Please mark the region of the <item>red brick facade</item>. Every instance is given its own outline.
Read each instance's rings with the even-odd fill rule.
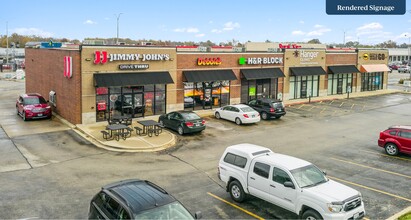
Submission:
[[[80,55],[79,50],[39,49],[26,48],[25,52],[26,70],[26,93],[34,92],[39,93],[44,96],[46,100],[48,100],[50,91],[56,91],[56,107],[53,107],[53,111],[71,123],[76,124],[81,124],[81,78]],[[64,77],[64,56],[71,56],[73,61],[73,74],[72,78],[68,78]]]

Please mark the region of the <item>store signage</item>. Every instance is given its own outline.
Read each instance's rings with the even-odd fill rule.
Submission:
[[[363,59],[366,60],[385,60],[386,56],[384,53],[368,53],[370,54],[365,53],[364,55],[363,53]]]
[[[318,58],[319,52],[317,51],[313,51],[297,50],[293,52],[294,57],[301,59],[300,60],[300,64],[317,64],[319,63],[314,60]]]
[[[120,70],[136,70],[147,69],[149,68],[149,64],[122,64],[118,66]]]
[[[267,64],[282,64],[283,62],[283,58],[281,57],[254,57],[248,58],[242,57],[240,58],[239,59],[239,64],[242,65],[248,64],[249,65]]]
[[[220,57],[216,57],[218,58],[198,58],[197,61],[197,65],[201,66],[205,65],[209,65],[216,66],[222,64],[222,62]]]
[[[279,44],[279,48],[284,49],[297,49],[302,47],[302,46],[295,44]]]
[[[95,56],[94,63],[95,64],[104,64],[108,62],[119,61],[166,61],[170,60],[170,55],[168,54],[108,54],[107,51],[95,51],[94,56]]]
[[[64,56],[64,77],[71,78],[72,78],[73,74],[72,65],[72,57],[70,56]]]

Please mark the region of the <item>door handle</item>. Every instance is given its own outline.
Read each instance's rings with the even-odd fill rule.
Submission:
[[[255,178],[254,177],[250,177],[250,179],[255,180]]]
[[[276,188],[276,186],[270,184],[270,187]]]

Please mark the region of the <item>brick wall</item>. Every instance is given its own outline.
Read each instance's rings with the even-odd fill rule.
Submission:
[[[64,118],[71,123],[76,124],[81,124],[81,95],[80,52],[77,50],[44,49],[26,48],[25,52],[26,68],[26,93],[33,92],[37,92],[44,96],[46,100],[48,100],[50,91],[56,91],[56,107],[53,107],[53,111]],[[69,79],[64,76],[64,56],[71,56],[73,61],[73,76]]]

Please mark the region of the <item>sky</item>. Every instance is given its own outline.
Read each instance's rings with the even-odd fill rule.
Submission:
[[[362,44],[374,45],[389,40],[394,40],[398,44],[409,43],[411,34],[411,1],[407,0],[407,13],[403,15],[326,15],[326,0],[206,0],[202,1],[188,0],[81,0],[60,1],[42,0],[8,0],[1,3],[2,8],[0,15],[0,35],[16,33],[22,35],[33,35],[45,37],[75,39],[82,41],[85,38],[116,38],[118,29],[119,38],[128,38],[136,40],[144,39],[199,42],[209,40],[217,44],[231,42],[263,42],[267,40],[274,42],[306,42],[312,39],[319,39],[321,43],[341,43],[351,41],[358,41]]]

